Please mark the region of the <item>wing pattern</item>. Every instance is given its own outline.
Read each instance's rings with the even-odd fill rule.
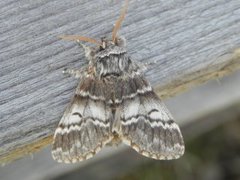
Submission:
[[[133,99],[128,99],[124,100],[121,106],[120,113],[121,111],[121,126],[122,140],[127,144],[133,147],[136,151],[145,156],[150,157],[156,159],[176,159],[183,155],[184,151],[184,144],[182,135],[178,126],[174,121],[172,116],[167,109],[154,92],[151,91],[134,97]]]
[[[52,151],[53,158],[59,162],[71,163],[84,160],[89,158],[98,152],[99,152],[102,147],[111,140],[110,126],[111,112],[110,107],[106,105],[104,101],[94,99],[88,96],[86,97],[80,94],[76,94],[73,99],[69,106],[66,110],[55,132],[54,136],[54,140],[53,144]]]

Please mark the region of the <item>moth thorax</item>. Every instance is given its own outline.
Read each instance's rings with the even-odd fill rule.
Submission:
[[[129,66],[131,62],[130,61],[128,58],[128,57],[125,52],[124,53],[114,54],[110,54],[103,57],[99,57],[99,58],[96,65],[96,70],[98,74],[102,77],[108,76],[110,75],[119,76],[126,72],[128,72]]]

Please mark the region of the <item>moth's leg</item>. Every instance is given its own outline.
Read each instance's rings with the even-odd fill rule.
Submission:
[[[149,67],[153,67],[151,66],[156,65],[157,61],[156,60],[152,62],[143,63],[145,64],[145,66]]]
[[[78,40],[77,42],[79,46],[83,48],[85,53],[86,58],[90,61],[91,57],[91,52],[92,52],[91,48],[83,44]]]
[[[66,68],[63,70],[63,74],[65,75],[72,76],[76,78],[82,78],[85,71],[85,68],[77,69],[70,69]]]
[[[144,72],[155,65],[156,65],[157,61],[153,61],[155,62],[149,62],[145,63],[137,62],[138,65],[141,72]]]

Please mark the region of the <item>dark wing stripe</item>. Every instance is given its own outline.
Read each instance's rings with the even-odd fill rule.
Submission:
[[[84,79],[82,83],[80,83],[76,91],[76,94],[93,100],[97,100],[107,102],[110,104],[116,103],[119,104],[125,99],[133,98],[137,95],[145,94],[147,92],[151,92],[152,90],[151,86],[148,83],[143,77],[137,75],[132,78],[128,77],[129,78],[123,77],[119,78],[113,77],[109,77],[109,80],[97,79],[94,82],[91,77],[86,77],[88,78]],[[114,92],[115,100],[114,102],[109,100],[113,97],[109,95],[110,91]]]

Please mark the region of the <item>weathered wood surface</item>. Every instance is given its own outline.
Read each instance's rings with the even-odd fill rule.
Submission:
[[[103,36],[110,36],[113,24],[119,15],[121,4],[108,0],[96,1],[98,0],[86,1],[74,0],[70,1],[56,0],[23,0],[17,1],[8,0],[0,2],[0,107],[0,162],[6,162],[27,153],[30,153],[51,142],[51,136],[60,118],[76,87],[77,80],[63,76],[61,72],[64,67],[80,67],[85,63],[82,50],[74,43],[59,40],[57,36],[64,34],[78,34],[95,38],[99,38]],[[128,41],[128,49],[133,58],[143,62],[158,61],[146,74],[151,83],[156,86],[160,96],[170,96],[210,79],[230,73],[240,67],[239,53],[240,39],[240,1],[232,0],[227,1],[223,0],[210,1],[204,0],[198,0],[192,1],[188,0],[174,1],[145,0],[141,1],[130,1],[129,9],[126,19],[120,32]]]

